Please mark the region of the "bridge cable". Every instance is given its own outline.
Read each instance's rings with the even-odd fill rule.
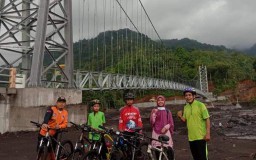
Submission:
[[[116,34],[117,38],[117,45],[116,43],[117,47],[117,57],[118,62],[117,65],[118,63],[117,68],[118,66],[117,70],[119,71],[117,71],[119,75],[120,71],[120,49],[119,38],[119,34],[120,30],[117,30],[117,36]],[[119,28],[118,17],[118,9],[116,9],[116,24],[117,28]],[[121,7],[120,9],[120,15],[121,13]]]
[[[90,51],[90,4],[89,0],[88,1],[87,9],[88,13],[87,11],[88,18],[87,33],[88,41],[87,39],[88,51],[88,60],[91,62],[92,62]],[[88,68],[89,71],[91,71],[92,67],[91,68],[92,64],[92,63],[89,63]]]
[[[163,42],[158,33],[150,18],[144,6],[141,1],[142,0],[139,0],[140,3],[142,7],[150,22],[152,26],[158,37],[162,44],[163,44]]]
[[[82,61],[83,47],[84,32],[84,25],[83,21],[84,23],[85,13],[85,8],[84,10],[85,6],[85,0],[83,0],[83,5],[81,6],[83,6],[82,21],[82,39],[80,39],[81,43],[81,51],[79,57],[79,69],[81,70],[82,67],[80,66],[82,66],[81,61]],[[79,7],[80,9],[80,6]]]
[[[129,59],[128,48],[128,44],[127,29],[127,17],[125,17],[125,56],[124,54],[125,58],[125,62],[126,60],[125,66],[126,70],[125,68],[127,74],[130,74],[128,73],[129,69]],[[125,3],[126,1],[125,6],[127,12],[127,0],[125,1]]]
[[[112,26],[111,37],[111,68],[115,67],[114,66],[114,62],[113,58],[114,60],[113,49],[113,24],[114,26],[113,21],[113,15],[112,10],[114,13],[114,1],[112,1],[112,7],[110,4],[110,17],[112,21],[111,25],[112,24],[111,28]]]
[[[118,1],[120,0],[116,0],[116,1],[119,5],[129,20],[132,24],[136,30],[138,32],[139,32],[138,28],[137,28],[127,13],[122,6],[122,4]]]
[[[106,71],[106,62],[107,64],[106,59],[106,1],[104,0],[103,2],[103,6],[104,20],[104,32],[103,47],[103,54],[104,52],[103,56],[104,62],[103,63],[102,70],[104,68]]]
[[[81,50],[82,48],[81,55],[82,57],[83,52],[83,47],[84,47],[83,43],[85,38],[84,31],[84,23],[83,23],[85,19],[85,8],[84,10],[85,6],[85,0],[83,0],[83,9],[82,22],[82,38],[83,38],[81,42],[82,42],[82,46]],[[82,60],[82,58],[81,56],[80,58],[80,64]],[[81,70],[81,67],[80,68]]]
[[[143,60],[144,62],[143,55],[143,50],[142,52],[143,45],[142,47],[143,41],[143,36],[142,32],[143,28],[142,23],[142,9],[141,7],[141,11],[140,14],[141,12],[140,16],[140,20],[141,24],[140,23],[141,30],[140,34],[141,32],[140,36],[141,34],[140,39],[140,45],[141,47],[140,46],[141,60],[141,76],[143,76]]]
[[[133,64],[133,31],[131,28],[131,33],[130,37],[131,41],[130,40],[131,45],[130,43],[131,48],[130,46],[131,54],[131,58],[130,62],[131,64],[130,68],[131,72],[131,75],[134,75]],[[132,0],[131,4],[132,2],[131,7],[132,5],[131,9],[132,7],[132,18],[131,19],[135,18],[134,17],[133,8],[134,10],[133,4],[133,0]],[[130,24],[131,26],[131,23]]]
[[[78,13],[79,15],[78,14],[79,18],[78,30],[79,34],[79,44],[78,42],[79,46],[78,44],[79,48],[79,52],[78,50],[79,58],[79,69],[81,69],[81,59],[80,61],[81,55],[81,44],[82,46],[81,41],[81,37],[80,24],[80,17],[81,19],[80,13],[80,9],[81,3],[80,5],[81,1],[79,1]]]
[[[97,57],[96,61],[97,65],[97,71],[100,71],[100,65],[99,61],[100,63],[99,52],[99,25],[98,10],[98,0],[95,0],[96,6],[96,21],[97,19],[96,24],[96,28],[97,26],[96,30],[97,40],[96,38],[97,46],[96,44],[97,48],[96,49]]]
[[[139,47],[139,33],[141,32],[137,31],[136,42],[136,59],[135,57],[136,61],[136,74],[138,77],[139,73],[139,66],[138,62],[139,56],[138,57]],[[137,26],[139,26],[139,16],[138,18],[139,12],[139,7],[138,6],[140,5],[137,4]]]

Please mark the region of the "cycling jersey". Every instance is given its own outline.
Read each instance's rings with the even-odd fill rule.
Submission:
[[[101,130],[101,128],[99,128],[99,125],[103,126],[104,123],[106,123],[105,116],[103,112],[99,111],[96,113],[93,112],[89,114],[88,118],[88,122],[87,124],[92,127],[92,128]],[[89,135],[89,139],[98,140],[100,139],[100,134],[92,134],[90,131]]]
[[[186,120],[188,131],[188,135],[189,141],[202,140],[206,134],[206,119],[210,117],[208,111],[206,107],[202,102],[195,100],[190,105],[189,103],[185,105],[184,109],[183,118],[187,119]]]
[[[143,126],[140,113],[138,108],[134,106],[126,106],[122,108],[120,112],[119,123],[119,130],[124,131],[132,132],[132,130],[131,129],[135,127],[141,127]]]
[[[62,111],[58,110],[56,106],[52,106],[47,109],[44,119],[44,124],[48,124],[49,128],[54,128],[57,126],[55,125],[59,125],[60,128],[65,128],[67,127],[68,119],[68,114],[67,110],[63,109]],[[40,134],[44,136],[46,135],[47,129],[43,128],[40,130]],[[52,136],[55,135],[56,131],[57,130],[51,129],[49,130],[49,134]]]

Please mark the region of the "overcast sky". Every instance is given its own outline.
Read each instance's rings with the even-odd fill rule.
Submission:
[[[228,47],[249,47],[256,43],[256,0],[142,0],[142,1],[148,12],[154,24],[162,38],[172,39],[176,38],[180,39],[186,37],[207,43],[219,45],[224,45]]]
[[[180,39],[185,37],[197,40],[200,42],[218,45],[224,45],[230,48],[243,48],[250,47],[256,43],[256,0],[141,0],[162,39]],[[139,0],[132,0],[127,3],[125,0],[119,0],[125,9],[127,8],[130,17],[136,17],[136,7],[135,3]],[[102,6],[98,0],[98,14],[97,12],[98,19],[103,18],[100,12],[104,12],[100,7]],[[90,5],[90,9],[95,10],[91,0]],[[109,17],[109,11],[106,11],[106,17]],[[108,3],[106,9],[111,2],[111,0],[107,0]],[[103,20],[99,20],[99,24],[102,24]],[[113,13],[111,17],[116,17]],[[78,16],[76,16],[74,21],[76,21]],[[85,0],[86,4],[89,0]],[[131,1],[134,1],[132,6]],[[77,2],[74,6],[78,5]],[[116,7],[115,3],[113,8]],[[136,24],[136,18],[134,20]],[[79,1],[75,0],[72,2]],[[80,1],[80,6],[82,5]],[[114,23],[115,19],[112,23]]]

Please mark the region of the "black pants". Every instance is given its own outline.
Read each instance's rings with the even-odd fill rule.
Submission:
[[[104,137],[101,137],[101,142],[102,146],[101,153],[100,154],[102,159],[105,160],[107,159],[107,156],[106,155],[108,151],[107,149],[106,142],[104,139]]]
[[[205,140],[196,140],[194,141],[189,141],[190,149],[193,156],[194,160],[208,160],[207,155],[207,144]]]
[[[168,160],[174,160],[174,152],[172,148],[170,147],[166,148],[165,149],[167,154]],[[160,153],[161,152],[155,151],[156,159],[159,159]],[[159,148],[161,147],[156,147]]]

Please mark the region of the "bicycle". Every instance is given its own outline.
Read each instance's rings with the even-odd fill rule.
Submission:
[[[143,128],[137,127],[133,129],[132,128],[133,132],[126,132],[122,133],[124,138],[126,139],[125,142],[127,143],[126,152],[125,150],[127,158],[125,159],[130,160],[135,160],[135,156],[136,158],[137,159],[141,159],[139,160],[144,159],[142,160],[146,159],[143,157],[145,157],[142,152],[141,149],[142,144],[144,144],[144,142],[140,142],[144,140],[142,139],[141,138],[137,136],[142,129]]]
[[[167,149],[164,145],[164,144],[168,144],[169,138],[169,137],[165,135],[161,135],[156,139],[149,137],[144,134],[141,134],[137,136],[142,136],[143,139],[146,139],[144,138],[151,140],[149,141],[155,140],[153,141],[157,141],[161,143],[161,145],[158,149],[158,147],[153,147],[150,143],[146,144],[148,143],[141,144],[143,145],[139,147],[142,148],[146,146],[148,155],[147,157],[151,159],[152,160],[156,160],[154,153],[158,152],[159,154],[158,160],[169,160],[168,158],[168,154],[166,153],[166,149]],[[174,156],[174,153],[172,153],[173,154]],[[171,151],[173,152],[173,150]]]
[[[92,146],[90,151],[83,157],[83,160],[94,160],[101,159],[105,157],[108,160],[110,160],[112,148],[113,140],[111,136],[110,135],[113,131],[111,128],[110,130],[102,126],[100,126],[98,127],[104,130],[94,130],[95,135],[96,134],[100,134],[101,135],[99,140],[95,141],[94,142],[93,146]],[[106,150],[106,156],[107,157],[103,156],[102,150],[104,146]]]
[[[73,145],[71,141],[69,140],[67,140],[61,141],[63,132],[66,132],[66,130],[58,130],[58,134],[59,132],[60,134],[59,140],[55,139],[54,137],[50,136],[49,131],[50,129],[54,129],[52,128],[47,128],[47,130],[46,135],[41,138],[39,143],[37,156],[37,160],[47,160],[49,155],[48,156],[49,150],[53,150],[52,141],[55,141],[57,145],[56,147],[56,151],[54,152],[55,156],[55,160],[61,160],[68,159],[71,155],[72,152],[73,154]],[[36,127],[41,128],[42,126],[43,125],[33,121],[30,121],[30,123],[34,124]]]
[[[94,141],[92,140],[91,140],[85,136],[85,134],[93,130],[90,126],[83,124],[84,125],[79,125],[73,122],[70,122],[71,124],[75,126],[75,128],[76,128],[81,131],[81,133],[79,137],[78,142],[77,140],[74,148],[74,152],[72,154],[72,160],[78,160],[82,159],[86,152],[90,151],[91,149],[94,145]]]
[[[109,156],[111,160],[133,160],[138,159],[142,160],[146,159],[144,157],[148,155],[146,154],[144,154],[141,150],[139,143],[142,139],[141,138],[136,136],[136,133],[140,131],[141,129],[142,128],[138,128],[134,129],[134,133],[122,132],[116,131],[115,133],[112,129],[111,132],[107,131],[107,129],[106,128],[102,128],[109,133],[113,134],[116,136],[114,142],[113,146],[112,144],[111,152],[109,152]],[[144,144],[144,142],[141,143]]]

